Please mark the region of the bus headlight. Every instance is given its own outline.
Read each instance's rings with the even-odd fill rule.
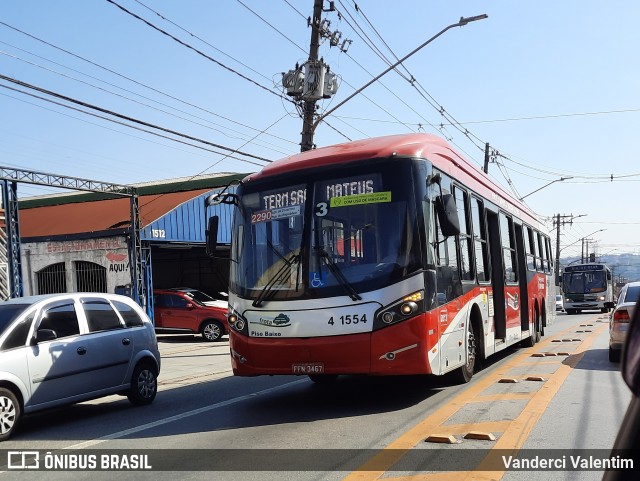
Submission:
[[[600,301],[605,301],[605,296],[599,296],[598,299]]]
[[[406,296],[382,308],[375,315],[373,330],[379,329],[407,319],[419,313],[424,311],[424,291],[418,291]]]
[[[243,317],[230,307],[229,309],[228,322],[230,327],[237,332],[241,333],[248,336],[247,321]]]
[[[417,311],[418,305],[414,302],[404,302],[400,307],[400,311],[403,315],[407,316],[412,314]]]
[[[384,322],[388,324],[392,323],[394,319],[394,313],[390,311],[386,312],[381,316],[381,317],[383,321]]]

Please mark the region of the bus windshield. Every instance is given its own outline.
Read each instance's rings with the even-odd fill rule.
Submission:
[[[230,276],[230,288],[240,296],[258,298],[258,303],[271,299],[312,298],[345,295],[357,301],[361,293],[388,285],[420,269],[420,255],[417,218],[410,161],[395,160],[377,168],[335,171],[315,176],[313,180],[285,184],[281,181],[262,182],[249,187],[243,186],[234,226],[235,241]]]
[[[601,271],[582,271],[568,272],[564,274],[563,285],[563,289],[565,293],[594,293],[603,292],[607,290],[606,272],[603,270]]]

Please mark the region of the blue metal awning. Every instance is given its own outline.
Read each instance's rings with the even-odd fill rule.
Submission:
[[[162,242],[205,243],[205,234],[208,218],[215,215],[219,217],[218,244],[230,244],[232,219],[234,206],[226,204],[222,204],[205,207],[205,199],[213,193],[223,189],[215,189],[200,195],[176,207],[141,230],[141,239],[145,241]],[[236,189],[228,189],[232,191]]]

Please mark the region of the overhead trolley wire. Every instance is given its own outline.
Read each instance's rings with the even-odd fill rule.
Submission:
[[[190,177],[183,182],[180,183],[179,186],[186,185],[190,181],[199,176],[205,173],[212,168],[230,156],[230,154],[226,155],[198,173]],[[264,129],[263,130],[269,129],[275,125],[288,116],[288,114],[281,117]],[[160,195],[150,200],[142,206],[146,206],[157,200],[167,194],[160,194]],[[238,148],[241,148],[248,144],[253,139],[251,139]],[[259,132],[256,137],[260,135]]]
[[[196,121],[140,101],[135,99],[107,89],[83,80],[49,68],[0,50],[0,54],[7,56],[63,77],[83,84],[115,96],[137,104],[194,124],[217,132],[231,138],[237,138],[223,131]],[[270,149],[281,154],[287,154],[287,152],[263,145],[255,144],[261,147]],[[176,109],[179,112],[192,116],[205,122],[209,122],[208,120],[193,115],[187,112]],[[141,97],[169,108],[173,107],[143,96]],[[244,135],[243,133],[236,131],[237,134]],[[129,92],[135,95],[139,95],[133,92]],[[116,89],[120,87],[113,85]],[[246,140],[244,137],[240,140]],[[267,141],[263,143],[269,144]]]
[[[240,0],[235,0],[257,17],[269,26],[280,35],[296,47],[306,54],[309,53],[301,47],[269,22],[256,12],[253,10]],[[113,0],[106,0],[111,1]]]
[[[282,99],[292,102],[292,101],[281,94],[263,85],[232,68],[217,60],[207,54],[187,43],[183,41],[166,31],[155,25],[149,21],[130,11],[113,0],[105,0],[129,15],[142,22],[153,29],[166,36],[210,61],[230,72],[253,84],[263,90]]]
[[[24,91],[0,84],[0,87],[50,103],[113,123],[169,140],[191,147],[220,155],[227,155],[227,153],[218,151],[186,142],[132,125],[106,117],[71,106]],[[132,135],[122,131],[114,129],[102,124],[96,123],[53,109],[6,94],[0,93],[2,96],[37,107],[44,110],[68,117],[72,119],[102,128],[122,135],[126,135],[142,141],[153,143],[168,148],[174,149],[194,155],[195,153],[169,145],[158,142],[138,136]],[[234,160],[250,163],[254,165],[259,165],[241,158],[235,157],[228,157]]]
[[[247,69],[260,76],[266,80],[272,80],[267,77],[246,64],[230,55],[216,47],[201,37],[188,30],[157,11],[148,6],[139,0],[133,0],[137,3],[148,10],[152,12],[163,20],[167,22],[191,36],[191,37],[195,38],[211,48],[241,65]]]
[[[269,159],[251,154],[219,144],[215,143],[166,128],[122,114],[91,104],[64,95],[0,74],[0,79],[60,99],[77,105],[104,113],[131,122],[155,129],[207,145],[242,155],[251,158],[267,162],[272,162]],[[24,91],[13,89],[7,86],[2,86],[21,93],[25,93]],[[38,97],[44,100],[49,99]],[[58,104],[64,106],[64,104]],[[80,110],[82,112],[87,112]]]
[[[258,132],[258,129],[216,113],[200,106],[186,101],[170,94],[150,86],[106,67],[65,49],[10,25],[0,20],[0,24],[19,33],[50,47],[60,51],[100,69],[110,73],[133,83],[176,101],[194,108],[242,127]],[[291,144],[298,144],[288,139],[267,132],[263,132],[264,134]],[[49,60],[50,62],[89,77],[95,79],[97,78]],[[37,57],[42,58],[30,52],[26,52]],[[139,94],[135,94],[144,98],[148,98]],[[115,86],[125,91],[129,90]],[[114,85],[102,80],[109,85]],[[157,101],[155,102],[165,105]]]

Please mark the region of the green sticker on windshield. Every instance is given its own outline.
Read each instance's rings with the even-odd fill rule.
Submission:
[[[380,192],[363,194],[337,197],[330,198],[330,207],[338,207],[378,203],[387,202],[391,202],[391,191],[386,191],[384,192]]]

